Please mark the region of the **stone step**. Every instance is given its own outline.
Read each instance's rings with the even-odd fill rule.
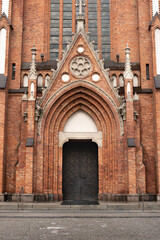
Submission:
[[[143,210],[148,210],[152,211],[156,210],[160,211],[160,203],[158,202],[130,203],[101,203],[98,205],[61,205],[61,203],[15,203],[4,202],[0,203],[0,211],[3,210],[18,210],[16,209],[23,210],[32,210],[39,211],[37,210],[48,211],[50,210],[55,211],[68,211],[73,210],[77,211],[81,210],[98,211],[133,211],[138,210],[136,211]]]

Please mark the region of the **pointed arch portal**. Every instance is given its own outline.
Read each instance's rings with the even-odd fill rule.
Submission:
[[[89,114],[82,110],[78,110],[70,116],[66,123],[64,127],[63,133],[61,133],[60,138],[62,137],[68,141],[63,146],[63,173],[62,188],[64,204],[98,204],[98,145],[90,140],[89,139],[97,138],[97,127],[94,121]],[[76,140],[69,140],[71,139],[78,139]],[[86,140],[84,139],[89,138]]]
[[[43,115],[38,127],[39,135],[37,139],[37,168],[38,176],[41,176],[42,182],[37,179],[36,184],[36,191],[53,196],[54,200],[68,200],[85,201],[89,199],[90,201],[95,202],[105,194],[117,193],[118,177],[118,173],[117,168],[119,163],[117,159],[120,150],[121,130],[121,121],[113,101],[109,99],[105,93],[96,88],[92,85],[84,81],[79,81],[67,86],[59,91],[54,95],[42,106],[44,109]],[[68,182],[74,172],[79,172],[79,177],[75,178],[75,176],[73,181],[77,181],[75,184]],[[94,178],[95,175],[95,184],[93,184],[93,189],[90,188],[91,184],[89,177]],[[84,166],[89,175],[87,175],[78,168]],[[68,159],[73,155],[79,156],[79,159],[71,157],[71,163],[67,163]],[[127,181],[127,177],[123,173],[124,181],[123,189]],[[71,184],[73,184],[75,188],[70,192],[69,191]],[[94,176],[90,175],[90,171],[89,168],[92,168]],[[90,192],[89,196],[85,196],[84,192]],[[87,161],[85,158],[86,155],[90,156]],[[78,167],[74,170],[74,164]],[[85,190],[87,185],[88,191]],[[84,186],[83,190],[80,186]],[[91,165],[92,162],[94,166]]]

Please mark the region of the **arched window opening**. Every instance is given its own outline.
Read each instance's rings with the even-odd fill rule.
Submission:
[[[159,14],[159,0],[152,0],[152,5],[153,17],[157,11]]]
[[[48,83],[50,79],[50,75],[48,73],[45,77],[45,87],[47,88],[48,87]]]
[[[124,87],[124,78],[122,74],[119,76],[119,85],[120,87]]]
[[[23,87],[28,87],[28,75],[26,73],[23,77]]]
[[[33,97],[34,93],[34,83],[32,81],[31,86],[31,94]]]
[[[155,39],[156,53],[156,63],[157,71],[157,75],[160,75],[160,29],[157,28],[155,31]]]
[[[5,62],[6,46],[6,29],[4,28],[3,27],[0,31],[0,74],[5,74]]]
[[[150,80],[150,71],[149,64],[146,64],[146,79],[149,80]]]
[[[9,12],[9,1],[11,0],[2,0],[2,14],[4,12],[8,18]]]
[[[133,78],[133,87],[138,87],[139,83],[138,85],[138,76],[135,74]]]
[[[78,110],[72,115],[70,117],[67,121],[64,128],[64,133],[71,132],[71,133],[78,132],[76,133],[89,132],[98,132],[97,127],[95,123],[89,114],[82,110]]]
[[[114,88],[115,87],[117,87],[117,77],[114,73],[114,75],[112,75],[112,80]]]
[[[131,94],[131,85],[129,81],[127,84],[127,96],[130,96]]]
[[[15,80],[16,66],[16,64],[14,62],[12,65],[12,80]]]
[[[43,78],[41,74],[39,76],[38,74],[38,78],[37,85],[39,87],[43,87]]]

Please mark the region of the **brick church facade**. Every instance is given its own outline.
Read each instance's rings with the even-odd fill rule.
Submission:
[[[17,201],[18,195],[23,193],[23,200],[28,201],[63,201],[70,204],[88,203],[93,204],[99,200],[108,201],[138,201],[139,196],[144,195],[146,201],[155,200],[160,202],[160,0],[154,0],[85,0],[0,0],[0,145],[0,201],[10,200]]]

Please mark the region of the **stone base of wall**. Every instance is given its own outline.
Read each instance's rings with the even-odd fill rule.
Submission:
[[[24,195],[18,194],[1,194],[0,197],[0,202],[6,201],[7,202],[54,202],[63,201],[63,195],[61,194],[22,194]],[[98,199],[98,201],[109,202],[143,202],[155,201],[160,202],[160,195],[149,194],[137,195],[118,194],[99,194]]]
[[[47,199],[46,195],[42,194],[38,194],[34,195],[34,201],[37,202],[45,202]]]
[[[21,199],[22,199],[22,195],[19,194],[14,194],[12,195],[12,199],[11,200],[12,202],[21,202]],[[10,200],[8,200],[9,202]],[[9,198],[10,199],[10,198]]]
[[[139,202],[146,201],[144,202],[154,201],[158,201],[158,195],[159,197],[159,202],[160,200],[160,195],[152,194],[142,194],[144,195],[140,194],[135,195],[119,194],[99,194],[98,200],[100,201],[117,202],[136,202],[141,201]]]
[[[127,195],[125,194],[99,194],[98,199],[100,201],[104,201],[119,202],[126,202],[127,200]]]
[[[160,195],[157,195],[157,202],[160,202]]]
[[[23,194],[21,201],[26,202],[34,202],[34,194]]]
[[[4,200],[4,194],[0,194],[0,202],[3,202]]]
[[[138,202],[139,200],[139,196],[137,195],[127,195],[127,201],[130,202]]]
[[[150,201],[156,201],[157,199],[157,195],[155,194],[140,194],[139,197],[139,201],[147,201],[145,202]]]

